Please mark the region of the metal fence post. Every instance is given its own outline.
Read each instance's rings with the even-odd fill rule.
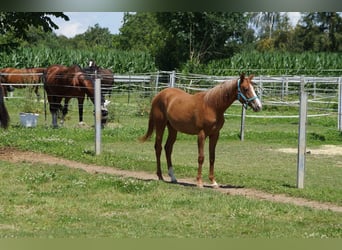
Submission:
[[[95,78],[95,92],[94,96],[95,112],[95,151],[96,155],[99,155],[101,152],[101,118],[102,114],[101,109],[101,80],[97,78],[96,80]]]
[[[303,91],[301,91],[300,104],[300,114],[299,120],[300,118],[299,125],[298,145],[297,164],[297,188],[304,188],[304,175],[305,165],[306,143],[306,131],[307,109],[307,93]]]
[[[342,131],[342,77],[339,77],[338,84],[338,131]]]
[[[173,87],[171,88],[175,87],[175,75],[176,77],[175,71],[172,71],[170,75],[170,87]]]
[[[241,118],[240,134],[240,141],[244,141],[244,136],[245,124],[246,110],[244,106],[245,105],[242,105]]]

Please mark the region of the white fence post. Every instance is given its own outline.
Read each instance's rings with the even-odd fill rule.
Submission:
[[[299,127],[298,144],[297,165],[297,188],[304,188],[304,177],[305,165],[306,143],[306,131],[307,109],[307,93],[303,90],[301,91],[300,104],[300,114],[299,120],[300,118]]]
[[[95,78],[95,85],[94,89],[95,91],[94,95],[95,113],[95,154],[98,155],[101,153],[101,120],[102,116],[101,107],[101,80],[97,78],[96,80]]]
[[[242,105],[241,118],[240,134],[240,141],[244,141],[244,136],[245,124],[246,110],[244,106],[245,105]]]
[[[338,84],[338,131],[342,131],[342,77],[339,77]]]
[[[176,77],[175,71],[172,71],[170,75],[170,87],[173,87],[171,88],[175,87],[175,77],[176,79],[175,75]]]

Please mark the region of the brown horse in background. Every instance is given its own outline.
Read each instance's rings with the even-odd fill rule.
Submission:
[[[3,87],[0,83],[0,127],[7,129],[5,128],[7,128],[9,124],[9,120],[10,120],[8,112],[4,102],[5,91],[4,90],[4,85]]]
[[[88,96],[94,105],[94,82],[87,75],[78,65],[74,65],[70,67],[65,66],[61,65],[53,65],[48,67],[46,71],[46,77],[44,85],[47,94],[48,100],[50,107],[50,111],[52,115],[52,123],[53,127],[58,127],[57,122],[57,114],[60,109],[62,109],[62,118],[61,122],[63,123],[65,117],[68,112],[68,104],[71,98],[78,98],[79,118],[79,122],[82,123],[83,121],[83,105],[85,97]],[[107,109],[103,107],[104,99],[101,94],[102,114],[102,125],[106,123],[108,113]],[[61,102],[63,98],[65,103],[63,109],[61,103]]]
[[[93,60],[90,60],[88,67],[83,68],[83,69],[94,81],[96,77],[97,78],[101,79],[101,92],[103,95],[107,95],[110,97],[112,92],[114,81],[114,76],[112,70],[108,69],[105,69],[98,66],[96,64]]]
[[[40,96],[38,89],[39,89],[39,83],[43,83],[44,75],[46,68],[39,67],[35,68],[20,68],[22,69],[7,67],[9,68],[6,68],[0,69],[0,77],[1,75],[0,81],[1,83],[12,84],[6,88],[8,89],[5,89],[5,96],[7,96],[7,90],[12,86],[16,88],[25,88],[26,86],[22,84],[38,84],[34,86],[30,86],[34,91],[39,100]]]
[[[155,151],[157,163],[157,174],[160,180],[163,180],[160,158],[162,149],[162,140],[165,128],[168,127],[168,137],[165,146],[165,150],[168,169],[168,173],[171,178],[171,182],[177,182],[173,172],[171,157],[174,143],[175,143],[178,131],[187,134],[197,135],[198,139],[198,164],[197,185],[203,188],[202,177],[202,167],[204,160],[204,147],[205,139],[209,136],[209,157],[210,163],[209,178],[214,188],[218,187],[214,175],[215,150],[219,135],[220,130],[223,126],[224,122],[224,112],[235,100],[239,100],[247,109],[247,104],[256,112],[261,110],[262,104],[255,93],[252,81],[253,76],[245,77],[243,73],[239,79],[224,82],[207,91],[200,92],[193,95],[187,93],[182,90],[175,88],[167,88],[158,93],[153,99],[149,119],[147,133],[139,139],[143,142],[150,138],[154,130],[156,131],[155,146]]]

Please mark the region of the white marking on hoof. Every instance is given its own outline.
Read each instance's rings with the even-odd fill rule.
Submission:
[[[219,188],[219,186],[215,180],[212,184],[212,187],[215,188]]]
[[[177,180],[173,172],[173,168],[171,166],[168,170],[168,174],[171,178],[171,182],[173,183],[177,183]]]

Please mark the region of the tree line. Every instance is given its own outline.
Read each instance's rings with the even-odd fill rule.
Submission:
[[[295,26],[291,25],[288,13],[284,12],[157,12],[147,12],[125,13],[119,34],[111,34],[108,28],[101,27],[97,24],[87,29],[87,31],[72,38],[56,35],[53,31],[59,27],[52,21],[51,16],[63,19],[67,22],[70,18],[62,12],[0,12],[0,51],[9,53],[19,47],[28,47],[58,49],[99,50],[136,51],[148,53],[154,59],[156,67],[161,70],[167,70],[180,69],[185,66],[189,68],[207,64],[212,61],[225,60],[233,57],[237,54],[244,54],[254,51],[262,53],[316,53],[342,53],[342,20],[341,13],[335,12],[303,12],[299,21]]]

